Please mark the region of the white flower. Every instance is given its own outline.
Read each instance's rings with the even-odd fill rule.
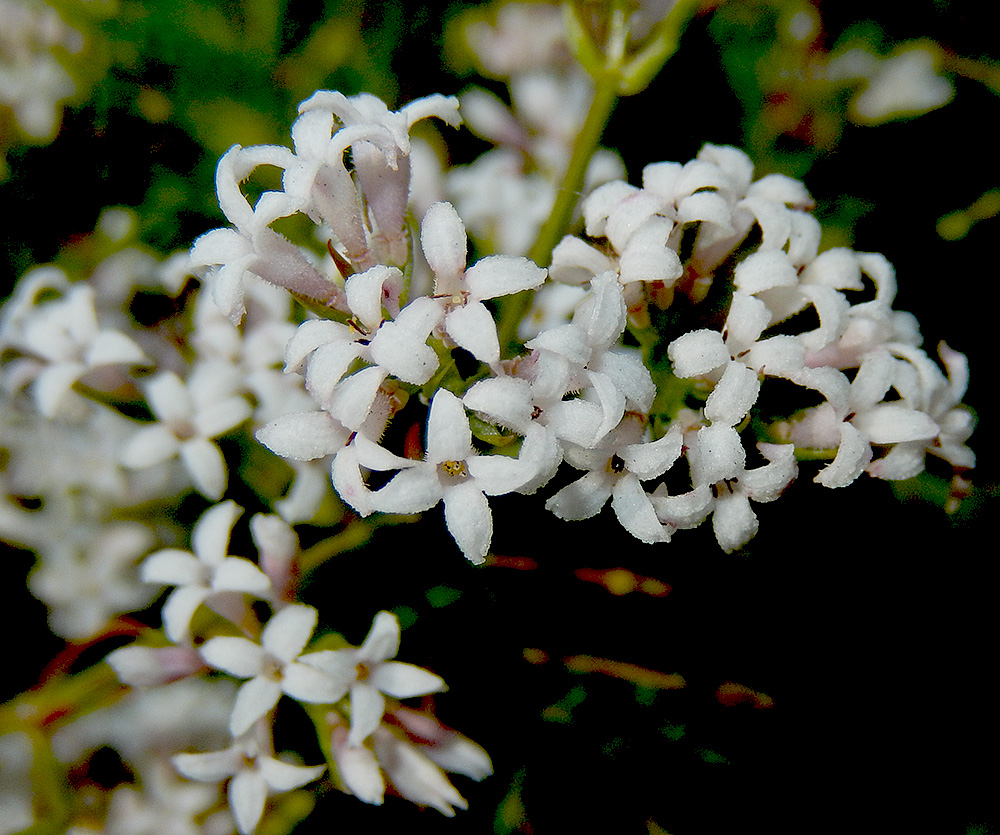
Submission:
[[[294,157],[288,149],[275,146],[257,146],[245,149],[236,144],[221,158],[217,169],[216,182],[220,206],[226,217],[236,227],[212,230],[196,240],[191,252],[192,266],[212,266],[210,281],[214,301],[226,315],[238,322],[244,314],[243,285],[247,272],[309,298],[332,303],[339,297],[339,288],[319,273],[298,248],[270,227],[275,220],[294,214],[302,208],[302,200],[280,192],[265,192],[251,208],[240,188],[240,184],[258,165],[271,164],[284,168],[293,166]]]
[[[386,703],[384,694],[397,698],[406,698],[446,690],[446,685],[441,678],[423,668],[393,660],[399,650],[400,630],[398,619],[391,613],[383,611],[376,615],[369,633],[360,647],[319,651],[303,656],[302,661],[323,671],[339,683],[342,692],[350,691],[351,725],[347,746],[359,746],[378,726],[385,711]]]
[[[252,408],[244,397],[232,393],[232,368],[220,364],[204,363],[195,368],[186,382],[170,371],[158,372],[145,387],[146,398],[157,421],[139,429],[122,452],[122,464],[133,469],[141,469],[167,460],[178,455],[199,492],[211,499],[220,499],[227,483],[226,463],[220,449],[212,440],[237,426],[250,416]]]
[[[424,254],[435,276],[435,295],[446,300],[443,327],[454,342],[488,365],[494,366],[499,362],[500,348],[492,315],[482,301],[535,288],[544,283],[546,271],[523,257],[497,255],[485,257],[466,270],[467,248],[466,229],[451,203],[436,203],[426,212],[421,225],[421,243]]]
[[[662,437],[653,443],[643,439],[644,427],[639,417],[629,414],[620,425],[595,448],[587,449],[569,445],[565,453],[566,461],[576,468],[588,471],[583,477],[565,487],[547,501],[545,507],[560,518],[570,520],[586,519],[598,513],[610,497],[616,517],[624,528],[645,543],[669,541],[671,531],[658,521],[652,504],[640,482],[661,476],[680,456],[684,437],[676,424]]]
[[[268,795],[292,790],[315,780],[324,772],[325,766],[299,766],[277,759],[272,755],[270,745],[260,741],[268,735],[258,727],[240,736],[225,750],[200,754],[184,753],[174,756],[172,760],[179,772],[190,779],[206,782],[218,782],[230,778],[228,789],[229,804],[241,835],[249,835],[255,831],[263,813]]]
[[[313,607],[302,605],[289,605],[272,616],[264,627],[259,644],[242,637],[221,636],[210,639],[200,649],[202,656],[209,665],[239,678],[249,679],[239,688],[230,721],[230,729],[234,736],[242,734],[275,706],[283,693],[297,700],[309,703],[331,703],[340,699],[345,690],[341,683],[309,663],[310,656],[300,657],[316,626],[319,613]]]
[[[384,487],[370,495],[373,509],[388,513],[415,513],[427,510],[443,500],[446,525],[467,558],[477,564],[482,563],[489,549],[493,526],[487,496],[505,494],[519,489],[534,477],[538,468],[541,439],[531,435],[517,458],[500,455],[479,455],[473,447],[469,420],[460,400],[448,390],[440,389],[431,401],[427,427],[427,450],[423,461],[394,458],[385,469],[398,467],[402,470]],[[374,462],[363,462],[372,469]]]
[[[187,638],[191,620],[198,606],[204,603],[220,614],[235,622],[241,620],[244,610],[243,593],[266,596],[272,591],[269,579],[257,566],[244,558],[227,556],[227,550],[232,528],[242,511],[233,501],[226,501],[209,509],[194,526],[191,539],[193,553],[177,549],[164,549],[149,556],[142,565],[142,577],[146,582],[176,585],[162,608],[162,619],[167,636],[177,644]]]

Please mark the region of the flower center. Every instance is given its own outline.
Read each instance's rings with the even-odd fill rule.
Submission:
[[[450,460],[443,462],[439,465],[441,469],[449,478],[456,479],[463,479],[469,476],[464,461],[456,461]]]

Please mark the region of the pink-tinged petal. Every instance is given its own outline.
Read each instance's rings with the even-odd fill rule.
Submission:
[[[196,489],[207,498],[216,500],[220,499],[225,490],[227,479],[227,470],[225,461],[220,449],[209,441],[195,438],[182,443],[180,447],[180,457]]]
[[[227,554],[232,530],[236,522],[243,513],[243,509],[230,499],[212,507],[206,511],[195,525],[192,535],[192,551],[206,565],[215,566],[220,565]]]
[[[436,277],[435,294],[452,294],[461,291],[460,279],[465,269],[467,260],[467,239],[465,227],[451,203],[440,202],[432,205],[425,214],[421,223],[421,245],[426,259]]]
[[[314,607],[298,604],[285,607],[272,616],[264,627],[261,637],[262,646],[271,656],[287,663],[298,657],[311,637],[318,621],[318,612]]]
[[[265,573],[256,565],[245,558],[235,557],[227,557],[216,569],[211,584],[213,591],[234,591],[243,592],[260,596],[266,596],[272,591],[271,582]]]
[[[381,805],[384,799],[385,785],[376,756],[369,748],[362,746],[354,747],[347,745],[348,730],[342,726],[333,728],[331,749],[338,774],[348,790],[361,801],[374,805]]]
[[[231,733],[235,736],[243,735],[258,720],[274,708],[282,694],[280,683],[274,679],[262,676],[257,676],[245,682],[238,690],[229,725]]]
[[[219,636],[210,639],[203,644],[199,650],[205,662],[214,668],[228,673],[238,678],[251,678],[259,675],[264,668],[266,657],[262,647],[246,638],[227,636]]]
[[[670,529],[661,524],[657,517],[649,497],[643,489],[638,478],[631,474],[627,474],[619,478],[612,489],[611,502],[616,516],[623,527],[636,538],[648,544],[670,541]]]
[[[140,646],[133,644],[115,650],[107,655],[106,660],[122,683],[132,687],[162,685],[196,674],[205,668],[202,658],[194,648],[181,646],[163,647]]]
[[[427,440],[426,461],[436,464],[448,461],[462,461],[473,453],[471,431],[468,418],[461,400],[446,389],[439,389],[431,402],[427,428]]]
[[[260,821],[265,807],[267,795],[267,786],[264,778],[256,768],[242,770],[234,776],[229,785],[227,794],[230,808],[236,820],[237,827],[241,835],[253,835]]]
[[[325,765],[309,766],[302,766],[284,762],[269,756],[258,756],[256,762],[257,767],[267,785],[275,792],[285,792],[305,785],[319,778],[325,770]]]
[[[362,663],[371,664],[377,662],[382,662],[394,657],[398,652],[400,641],[400,626],[397,616],[387,611],[380,611],[373,620],[372,627],[358,651],[357,660]]]
[[[454,817],[454,807],[465,809],[468,804],[447,779],[439,767],[413,745],[398,738],[389,731],[379,728],[374,737],[375,754],[397,792],[405,798],[416,804],[431,806],[446,816]]]
[[[444,491],[436,467],[427,464],[400,471],[387,485],[369,494],[370,508],[385,513],[419,513],[429,509],[437,504],[443,496]]]
[[[473,479],[446,489],[444,497],[444,513],[446,526],[467,559],[476,564],[484,563],[492,537],[493,527],[492,516],[486,497]]]
[[[465,280],[472,299],[479,301],[512,294],[539,287],[547,278],[547,271],[526,258],[506,255],[491,255],[480,260],[466,271]]]
[[[726,553],[730,553],[745,544],[756,534],[759,523],[747,497],[740,493],[732,494],[724,492],[716,501],[713,514],[713,529],[719,544]]]
[[[144,582],[174,585],[183,585],[202,584],[206,578],[206,566],[191,553],[177,549],[163,549],[147,557],[143,562],[140,569],[140,576]]]
[[[340,681],[317,667],[304,663],[293,662],[285,666],[282,677],[282,689],[285,694],[301,702],[313,704],[333,704],[344,696],[348,689]]]
[[[491,313],[483,304],[471,300],[466,304],[446,313],[444,324],[447,333],[458,346],[468,351],[481,362],[494,366],[499,362],[500,352],[496,326]]]
[[[573,521],[589,518],[599,513],[611,495],[612,491],[611,480],[604,472],[590,471],[582,477],[563,488],[546,502],[545,508],[561,519]]]
[[[237,773],[242,766],[242,753],[234,747],[222,751],[196,754],[188,753],[177,754],[170,759],[181,774],[189,779],[206,782],[219,782]]]
[[[841,441],[835,459],[816,475],[815,481],[827,487],[833,488],[846,486],[853,482],[864,470],[872,458],[872,449],[866,437],[857,429],[849,423],[842,423],[841,428]]]
[[[675,376],[689,378],[703,375],[730,361],[730,354],[719,332],[707,329],[699,329],[685,334],[672,341],[668,347],[668,354]]]
[[[155,423],[143,426],[127,441],[121,455],[122,464],[131,469],[141,469],[161,463],[177,455],[180,444],[173,432],[165,424]]]
[[[325,412],[299,412],[280,416],[259,429],[255,434],[255,438],[274,453],[282,457],[298,460],[312,460],[336,453],[346,444],[351,432]]]
[[[205,601],[211,592],[208,588],[197,586],[183,586],[176,589],[169,595],[162,608],[161,617],[167,637],[174,643],[181,643],[187,639],[191,620],[199,605]]]
[[[372,685],[360,683],[351,688],[350,702],[351,706],[351,726],[348,738],[348,746],[359,746],[380,725],[385,709],[385,697]]]
[[[925,467],[926,447],[923,441],[917,441],[897,444],[884,456],[871,462],[868,466],[866,472],[875,477],[890,480],[901,480],[911,478],[922,472]]]
[[[402,699],[447,690],[447,686],[441,678],[427,670],[415,665],[394,661],[389,661],[379,665],[373,672],[370,681],[377,689],[393,697]]]

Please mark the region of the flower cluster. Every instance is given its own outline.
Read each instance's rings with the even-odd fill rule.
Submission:
[[[217,783],[227,780],[228,802],[242,835],[255,831],[269,797],[311,783],[325,773],[326,765],[305,766],[275,756],[272,734],[273,714],[283,696],[318,709],[314,717],[338,785],[367,803],[382,804],[387,783],[413,803],[432,806],[449,816],[467,804],[443,773],[450,770],[479,780],[493,772],[487,754],[472,741],[442,725],[433,715],[403,706],[398,700],[445,690],[444,681],[429,671],[394,659],[400,646],[400,626],[395,614],[380,612],[360,647],[348,646],[336,634],[313,640],[320,613],[312,606],[287,601],[298,543],[293,529],[276,516],[257,514],[250,524],[260,563],[227,554],[232,530],[243,510],[230,500],[211,507],[194,526],[191,552],[169,547],[149,555],[140,567],[144,581],[173,587],[163,606],[164,629],[173,646],[130,645],[112,652],[107,659],[123,683],[151,688],[198,674],[207,667],[241,680],[228,712],[229,744],[222,750],[205,753],[179,753],[172,760],[179,773],[193,780]],[[216,615],[220,628],[244,634],[215,634],[196,646],[192,642],[192,620],[205,608]],[[261,625],[249,603],[253,598],[270,604],[273,614]]]
[[[435,717],[432,696],[447,689],[437,674],[396,659],[402,631],[396,615],[379,611],[361,645],[351,646],[300,593],[302,575],[357,543],[300,543],[301,522],[371,537],[378,522],[442,508],[447,529],[469,563],[484,564],[493,546],[493,496],[533,496],[560,521],[584,520],[604,512],[643,544],[658,545],[708,520],[723,552],[742,548],[759,529],[755,504],[776,501],[802,472],[824,488],[847,487],[863,475],[899,481],[922,473],[931,455],[957,476],[973,466],[966,357],[941,342],[937,361],[925,352],[916,317],[895,308],[896,275],[884,256],[839,247],[820,252],[820,229],[805,185],[779,173],[756,178],[747,153],[707,143],[692,161],[649,163],[631,183],[616,153],[576,145],[599,91],[571,54],[558,8],[545,4],[507,4],[495,24],[469,28],[484,74],[510,81],[511,108],[484,90],[423,97],[395,111],[372,95],[320,90],[300,104],[287,144],[229,148],[216,166],[216,191],[226,225],[199,236],[191,248],[161,262],[135,243],[132,217],[107,209],[88,242],[86,270],[47,266],[29,271],[0,311],[0,427],[3,431],[0,536],[39,555],[28,585],[49,609],[51,629],[69,641],[87,641],[119,629],[140,638],[107,656],[119,681],[134,689],[114,710],[156,713],[158,700],[205,704],[205,733],[185,735],[182,715],[164,709],[162,739],[118,739],[121,714],[94,712],[94,722],[70,724],[55,741],[66,763],[102,743],[121,751],[145,789],[116,788],[102,826],[113,832],[116,820],[170,821],[171,832],[252,833],[281,797],[321,779],[371,805],[392,793],[450,816],[467,804],[446,773],[480,780],[493,771],[485,750]],[[445,167],[416,134],[464,122],[495,146],[468,165]],[[274,717],[288,699],[299,704],[314,725],[324,763],[275,750]],[[249,528],[257,560],[230,554],[236,524],[255,501]],[[31,744],[11,735],[0,739],[0,754],[31,770]],[[139,628],[119,616],[149,608],[161,591],[160,628]],[[7,804],[32,825],[19,780]],[[580,190],[579,205],[562,206],[561,196]],[[73,821],[72,833],[94,832],[88,821]],[[180,523],[201,508],[189,536]],[[646,35],[661,24],[638,16]]]

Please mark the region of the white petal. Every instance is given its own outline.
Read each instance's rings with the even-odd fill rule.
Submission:
[[[437,279],[435,292],[450,294],[457,291],[457,281],[465,269],[467,258],[467,241],[465,227],[451,203],[440,202],[432,205],[424,215],[421,225],[421,245],[426,259]]]
[[[262,646],[270,655],[287,663],[293,660],[300,654],[311,637],[318,621],[318,611],[313,607],[299,604],[287,606],[279,611],[270,618],[264,628],[261,637]]]
[[[756,372],[740,362],[733,361],[728,364],[722,377],[710,395],[704,407],[705,417],[712,422],[733,426],[741,421],[756,401],[760,391],[761,384]]]
[[[243,769],[229,782],[228,797],[230,808],[236,820],[238,829],[241,835],[253,835],[263,814],[267,796],[267,785],[262,775],[255,769]]]
[[[210,593],[209,588],[193,586],[188,586],[175,589],[166,600],[161,611],[161,617],[167,637],[175,643],[180,643],[186,640],[191,620],[199,605],[206,600]]]
[[[443,495],[443,489],[435,465],[424,464],[399,472],[390,482],[380,489],[369,494],[370,508],[385,513],[419,513],[429,509],[438,503]]]
[[[187,585],[200,583],[204,580],[205,566],[193,555],[188,552],[177,549],[164,549],[148,556],[143,562],[140,571],[141,578],[144,582],[177,585]]]
[[[444,321],[446,331],[458,346],[468,351],[480,361],[492,366],[496,365],[500,358],[500,349],[495,322],[490,312],[483,304],[470,300],[467,304],[452,310],[446,314]]]
[[[258,756],[256,763],[261,775],[268,786],[275,792],[285,792],[306,785],[319,777],[325,770],[325,766],[321,765],[313,766],[302,766],[284,762],[269,756]]]
[[[347,745],[347,730],[339,726],[333,730],[333,739],[331,747],[338,774],[349,791],[363,802],[375,805],[381,805],[384,797],[385,785],[376,756],[369,748],[362,746],[354,747]]]
[[[493,528],[492,515],[486,498],[473,479],[449,488],[445,491],[444,504],[445,521],[449,531],[456,541],[466,558],[475,564],[481,564],[485,559],[492,537]]]
[[[592,471],[563,488],[546,502],[545,508],[560,518],[566,520],[582,520],[596,515],[606,503],[612,492],[610,481],[603,473]]]
[[[612,506],[616,516],[623,527],[639,540],[646,543],[664,542],[670,540],[669,530],[659,522],[649,497],[643,489],[638,478],[631,474],[626,474],[617,481],[612,490]]]
[[[203,514],[195,525],[192,534],[192,550],[199,560],[208,565],[215,566],[221,563],[226,556],[233,526],[243,513],[243,509],[230,499],[212,507]]]
[[[358,651],[358,659],[366,663],[381,662],[394,657],[398,653],[400,640],[400,625],[396,615],[386,611],[380,611],[376,616],[369,632]]]
[[[220,449],[208,440],[195,438],[180,444],[180,457],[197,490],[207,498],[218,500],[224,493],[227,481],[227,471],[225,461]]]
[[[744,495],[723,493],[715,503],[713,517],[713,528],[718,542],[726,553],[730,553],[745,544],[756,534],[759,524],[748,499]]]
[[[448,461],[463,461],[473,452],[469,422],[462,401],[446,389],[439,389],[431,402],[427,428],[427,461],[436,464]]]
[[[271,582],[265,573],[256,565],[245,558],[237,557],[228,557],[217,566],[211,584],[213,591],[238,591],[263,596],[271,591]]]
[[[357,318],[371,331],[378,327],[382,320],[383,286],[388,281],[402,282],[402,272],[393,266],[376,265],[361,273],[350,277],[345,284],[345,289],[348,305]]]
[[[281,686],[284,693],[301,702],[313,704],[333,704],[345,695],[347,688],[341,682],[324,671],[312,665],[304,663],[292,662],[284,667]]]
[[[396,698],[404,698],[444,691],[447,687],[443,679],[427,670],[415,665],[394,661],[388,661],[379,665],[373,672],[370,680],[373,685],[383,692]]]
[[[465,272],[465,281],[472,299],[479,301],[516,293],[540,286],[545,280],[548,272],[526,258],[503,255],[491,255],[480,260]]]
[[[219,636],[210,639],[203,644],[199,650],[206,663],[215,668],[228,673],[238,678],[250,678],[258,675],[263,668],[265,656],[263,647],[243,637]]]
[[[847,486],[858,477],[871,460],[873,450],[864,435],[849,423],[842,423],[841,428],[841,441],[835,459],[816,476],[815,481],[831,488]]]
[[[242,764],[242,753],[233,747],[222,751],[196,754],[186,753],[177,754],[170,759],[180,773],[189,779],[207,782],[219,782],[235,774],[240,768]]]
[[[259,429],[255,434],[257,440],[277,455],[298,460],[312,460],[336,453],[347,443],[351,432],[325,412],[299,412],[280,416]]]
[[[259,719],[267,714],[277,703],[282,693],[280,684],[276,680],[262,676],[257,676],[245,682],[238,690],[229,725],[232,735],[238,736],[244,733]]]
[[[673,367],[673,373],[678,377],[689,378],[703,375],[730,361],[730,355],[719,331],[700,329],[685,334],[672,341],[668,347],[668,356]]]
[[[131,469],[142,469],[166,461],[177,454],[180,446],[176,436],[165,424],[158,423],[144,425],[126,442],[121,455],[122,464]]]
[[[364,741],[380,724],[385,710],[385,698],[373,685],[360,683],[351,688],[351,726],[347,744],[351,746],[361,745]]]

